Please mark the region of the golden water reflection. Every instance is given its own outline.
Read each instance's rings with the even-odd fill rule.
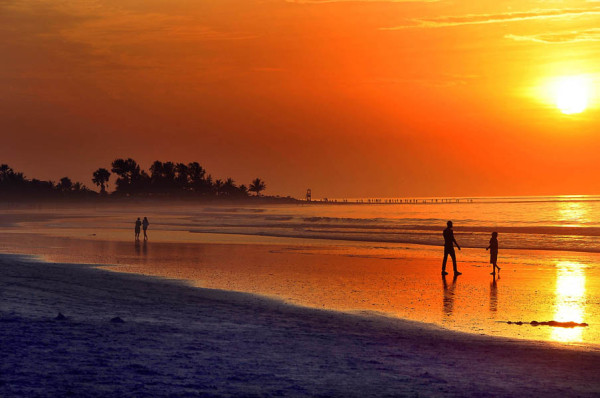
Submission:
[[[560,220],[567,225],[579,226],[586,223],[590,221],[588,215],[588,211],[589,209],[587,204],[579,202],[560,202],[558,211],[560,216]]]
[[[443,288],[443,311],[445,316],[447,317],[451,316],[454,310],[454,305],[455,291],[457,279],[456,274],[453,278],[450,284],[448,284],[447,280],[445,275],[442,276]]]
[[[490,284],[490,291],[489,306],[490,312],[494,318],[498,310],[498,291],[496,275],[494,275],[493,278],[492,282]],[[500,279],[499,275],[497,279]]]
[[[554,320],[561,322],[567,322],[571,321],[579,323],[585,322],[586,298],[586,282],[585,267],[582,263],[566,262],[558,262],[556,268],[557,272]],[[579,327],[571,328],[567,328],[553,327],[551,331],[551,338],[556,341],[565,342],[581,342],[582,338],[583,328]]]

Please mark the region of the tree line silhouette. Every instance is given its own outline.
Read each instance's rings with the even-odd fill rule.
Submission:
[[[198,197],[241,198],[250,197],[252,192],[258,197],[266,188],[265,182],[259,178],[254,179],[249,185],[237,185],[232,178],[213,180],[212,176],[197,162],[181,163],[154,161],[148,171],[143,170],[136,161],[131,158],[124,159],[120,158],[112,162],[110,170],[103,168],[98,168],[92,175],[92,182],[99,187],[100,192],[93,191],[80,182],[73,182],[69,177],[63,177],[57,182],[26,178],[23,173],[14,171],[11,167],[5,164],[0,165],[0,196],[7,197],[91,197],[95,196],[138,197]],[[113,192],[108,192],[109,183],[112,175],[116,176],[114,183],[115,188]]]

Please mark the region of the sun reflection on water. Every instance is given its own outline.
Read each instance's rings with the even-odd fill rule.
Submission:
[[[560,216],[559,219],[568,226],[580,226],[590,221],[588,215],[588,205],[584,203],[576,202],[560,202],[558,210]]]
[[[557,263],[557,271],[554,321],[567,322],[571,321],[579,323],[585,322],[584,318],[585,314],[586,292],[585,284],[586,284],[585,266],[581,263],[564,261]],[[567,328],[553,327],[551,331],[551,338],[556,341],[565,342],[581,342],[583,330],[581,327]]]

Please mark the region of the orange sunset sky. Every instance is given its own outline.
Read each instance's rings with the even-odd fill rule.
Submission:
[[[311,187],[314,197],[531,195],[540,194],[600,194],[600,1],[479,1],[209,0],[140,0],[74,1],[0,0],[0,135],[0,160],[31,177],[56,180],[66,175],[93,188],[91,172],[118,157],[133,157],[147,170],[152,160],[198,161],[216,178],[231,177],[243,184],[258,176],[267,181],[267,193],[301,197]],[[582,112],[566,114],[555,104],[563,95],[567,101],[585,101]],[[566,75],[584,83],[575,94],[555,89]]]

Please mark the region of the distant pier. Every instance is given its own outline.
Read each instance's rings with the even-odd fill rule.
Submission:
[[[374,204],[378,205],[385,204],[391,204],[395,205],[402,204],[412,205],[419,204],[425,204],[429,205],[434,204],[466,204],[473,203],[474,199],[472,198],[357,198],[351,199],[341,198],[343,199],[338,198],[332,199],[327,198],[317,199],[307,197],[307,202],[310,203],[344,204]]]

